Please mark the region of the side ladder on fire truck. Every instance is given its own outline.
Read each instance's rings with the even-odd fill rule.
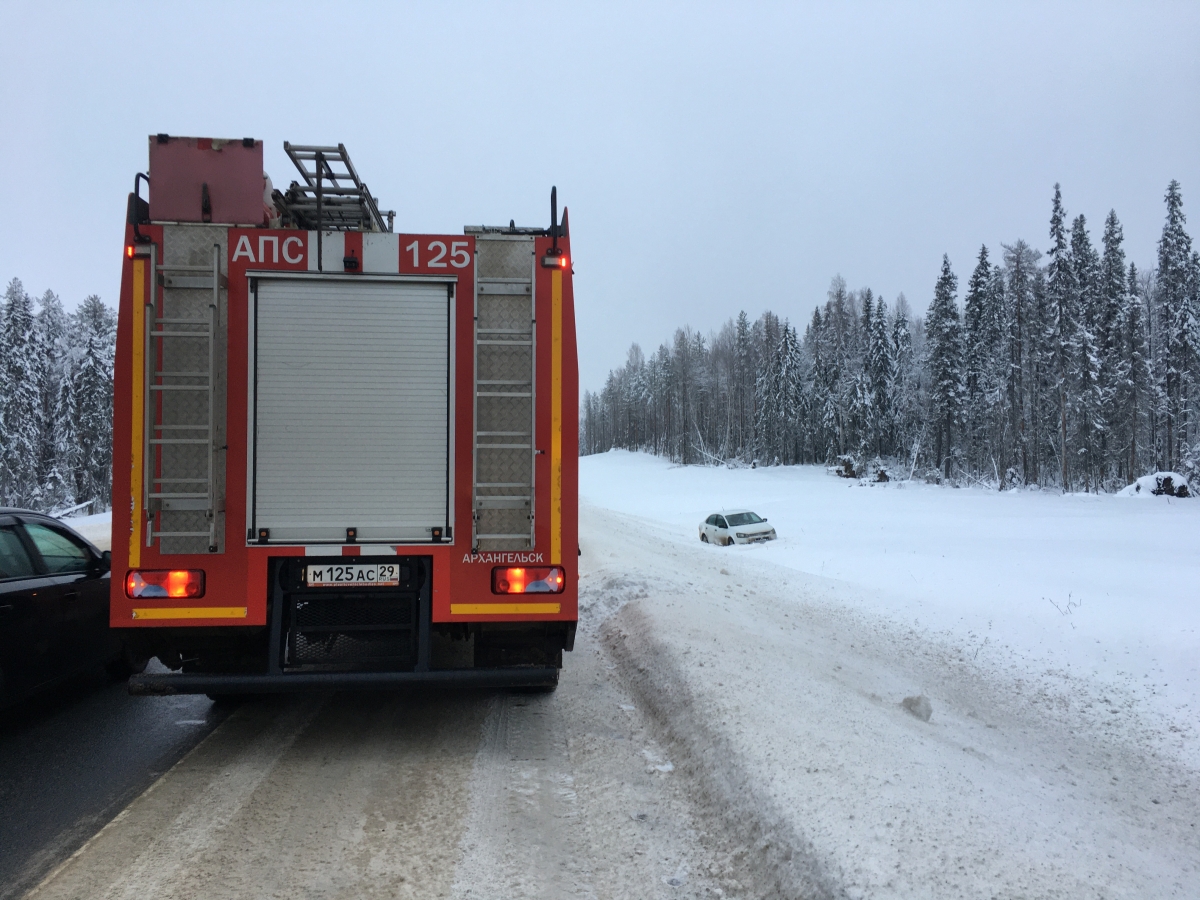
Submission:
[[[145,440],[144,493],[150,514],[146,531],[146,547],[167,539],[176,545],[176,552],[215,552],[218,548],[214,465],[215,447],[214,420],[215,412],[217,327],[220,302],[222,246],[213,244],[211,265],[160,264],[154,259],[155,286],[145,319]],[[206,305],[200,291],[211,292],[211,299]]]
[[[533,546],[534,466],[535,321],[533,287],[533,229],[466,228],[476,237],[477,263],[475,309],[475,440],[474,445],[473,550],[525,550]]]

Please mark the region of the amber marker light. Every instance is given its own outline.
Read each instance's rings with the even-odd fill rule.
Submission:
[[[125,592],[127,597],[133,599],[153,598],[174,599],[192,599],[204,596],[205,590],[205,574],[203,570],[131,570],[125,579]]]
[[[492,592],[498,594],[561,593],[565,586],[565,574],[561,567],[498,567],[493,569],[492,578]]]
[[[135,248],[131,245],[126,246],[126,253],[127,257],[132,258],[134,255]]]

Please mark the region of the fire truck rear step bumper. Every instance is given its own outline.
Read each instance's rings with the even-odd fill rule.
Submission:
[[[555,667],[512,668],[448,670],[416,672],[309,672],[286,674],[238,674],[224,675],[177,673],[132,675],[128,683],[129,694],[142,696],[189,694],[246,694],[351,690],[386,690],[410,687],[447,688],[475,688],[554,687],[558,682],[559,670]]]

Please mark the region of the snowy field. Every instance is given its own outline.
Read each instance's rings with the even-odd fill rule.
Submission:
[[[581,460],[581,617],[599,625],[618,671],[661,727],[669,764],[695,784],[694,797],[743,842],[763,880],[744,895],[859,897],[1200,897],[1200,737],[1197,732],[1198,603],[1200,501],[990,492],[910,484],[858,485],[812,467],[745,469],[678,467],[645,455],[615,452]],[[698,522],[722,507],[751,507],[774,523],[781,538],[773,544],[724,548],[699,543]]]
[[[818,466],[735,469],[675,466],[648,455],[615,451],[581,460],[581,496],[590,503],[647,520],[660,534],[695,543],[698,523],[721,508],[750,507],[775,525],[780,540],[770,544],[721,548],[726,555],[761,560],[857,588],[840,595],[847,603],[926,633],[939,633],[960,643],[976,661],[1004,668],[1016,666],[1038,679],[1060,673],[1110,684],[1135,693],[1142,703],[1188,727],[1200,718],[1200,500],[956,489],[910,482],[865,485],[832,476]]]

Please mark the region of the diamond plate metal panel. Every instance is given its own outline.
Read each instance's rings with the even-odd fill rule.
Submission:
[[[533,307],[532,285],[533,241],[529,236],[491,236],[477,238],[477,271],[480,284],[476,295],[476,419],[474,509],[475,543],[481,550],[526,549],[532,546],[534,394]]]
[[[486,345],[478,347],[478,377],[481,382],[481,392],[498,392],[529,391],[532,377],[532,346],[521,346]],[[504,385],[486,384],[490,381],[512,381],[518,384]]]
[[[154,533],[193,532],[193,537],[160,537],[160,553],[210,553],[210,531],[215,531],[217,552],[223,552],[225,475],[224,454],[214,449],[225,445],[225,413],[227,341],[227,293],[223,285],[219,291],[216,315],[212,312],[213,294],[212,288],[172,287],[171,269],[182,266],[212,268],[214,245],[223,275],[227,253],[227,229],[221,226],[165,226],[155,316],[154,331],[171,330],[176,336],[158,336],[152,343],[152,384],[165,389],[152,391],[151,421],[162,428],[152,431],[153,438],[206,439],[205,444],[159,445],[151,457],[154,492],[207,494],[211,459],[214,528],[206,510],[164,508],[171,501],[153,500],[149,508],[155,512]],[[211,434],[209,430],[210,398],[213,405]],[[210,370],[209,330],[213,341]],[[194,332],[196,337],[180,336]]]
[[[529,280],[531,276],[534,244],[532,238],[524,236],[481,235],[477,238],[476,245],[478,257],[478,275],[479,279],[500,278],[512,278]]]
[[[531,324],[531,305],[529,296],[511,295],[481,295],[478,311],[478,321],[477,326],[480,331],[509,330],[516,332],[528,332]]]

